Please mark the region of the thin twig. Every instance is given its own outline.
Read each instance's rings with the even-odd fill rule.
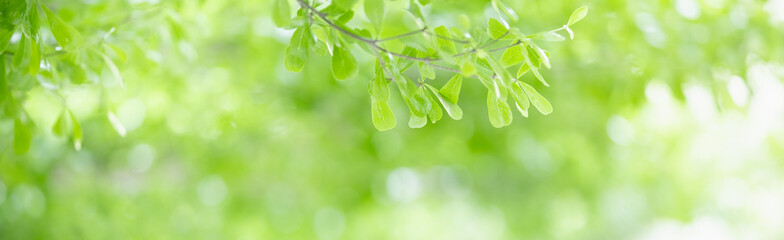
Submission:
[[[406,33],[394,36],[381,39],[375,40],[375,42],[382,42],[397,39],[412,35],[424,32],[426,31],[427,27],[424,27],[424,28]]]

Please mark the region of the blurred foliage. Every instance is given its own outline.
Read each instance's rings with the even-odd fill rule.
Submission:
[[[5,112],[0,123],[0,239],[538,239],[776,239],[784,237],[783,177],[784,135],[784,1],[704,0],[638,1],[504,1],[520,18],[514,26],[528,34],[558,28],[576,7],[587,5],[592,11],[575,28],[578,34],[569,44],[540,44],[551,52],[552,69],[541,73],[553,87],[537,89],[556,107],[549,116],[533,115],[496,130],[485,115],[487,90],[476,79],[464,79],[460,99],[465,113],[461,121],[446,119],[419,129],[399,128],[379,133],[373,126],[367,86],[375,73],[372,54],[355,54],[358,70],[354,78],[338,81],[331,74],[330,57],[310,54],[301,73],[287,72],[284,57],[294,31],[277,28],[272,20],[274,1],[237,0],[163,1],[101,1],[41,0],[44,5],[82,36],[84,47],[73,50],[60,44],[43,9],[39,8],[40,30],[37,37],[45,67],[35,74],[12,74],[14,54],[3,53],[11,97],[18,100],[22,119]],[[484,25],[495,12],[490,1],[459,1],[436,0],[421,9],[429,23],[454,27],[462,21]],[[79,123],[82,133],[81,150],[73,148],[74,137],[57,136],[54,131],[58,118]],[[14,154],[15,122],[23,122],[31,139],[30,152]],[[117,67],[123,87],[101,54],[89,54],[76,63],[57,51],[102,51]],[[86,83],[72,82],[70,63],[85,66]],[[400,19],[383,19],[383,28],[404,31]],[[24,37],[15,29],[8,48],[15,53]],[[406,9],[408,1],[385,1],[388,9]],[[4,20],[11,5],[20,1],[0,0]],[[393,113],[408,110],[404,103],[389,102]],[[124,58],[100,45],[108,42],[124,52]],[[440,73],[432,85],[443,86],[450,77]],[[53,67],[63,72],[59,79],[44,73]],[[528,73],[522,80],[535,84],[535,76]]]

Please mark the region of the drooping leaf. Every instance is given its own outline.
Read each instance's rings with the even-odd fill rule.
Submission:
[[[343,47],[335,45],[333,48],[332,64],[331,67],[333,75],[336,79],[341,80],[354,76],[357,72],[357,63],[354,57],[349,50]]]
[[[28,39],[27,41],[26,37],[22,36],[22,37],[18,43],[18,47],[12,59],[12,64],[15,66],[20,66],[26,54]]]
[[[41,54],[40,47],[41,47],[34,38],[30,38],[30,47],[31,49],[30,54],[29,73],[32,75],[36,75],[38,72],[40,68]]]
[[[534,37],[545,41],[556,42],[564,41],[565,39],[563,36],[553,31],[547,31],[549,32],[545,32],[537,34]]]
[[[428,114],[432,106],[431,103],[428,99],[424,94],[424,89],[419,88],[413,96],[409,98],[411,111],[417,116],[424,117]]]
[[[517,73],[517,74],[516,78],[519,79],[521,77],[530,70],[530,68],[527,63],[523,63],[519,69]]]
[[[470,76],[475,74],[477,70],[473,63],[470,62],[472,61],[465,60],[461,66],[461,72],[467,76]]]
[[[493,18],[490,18],[488,22],[488,32],[490,36],[494,39],[498,39],[506,35],[509,29],[503,24],[497,20]]]
[[[124,62],[127,60],[127,55],[123,49],[116,45],[109,43],[104,42],[104,45],[112,51],[119,61]]]
[[[38,36],[38,32],[37,32],[40,27],[40,21],[38,9],[37,4],[34,3],[28,10],[27,19],[29,23],[31,33],[30,35],[34,38]]]
[[[393,113],[387,102],[383,101],[378,101],[372,98],[371,105],[372,121],[376,129],[380,131],[385,131],[394,128],[396,125],[396,121]]]
[[[275,0],[273,4],[272,12],[272,16],[274,24],[278,27],[285,27],[291,25],[291,12],[288,0]]]
[[[431,93],[427,91],[425,93],[430,101],[432,106],[430,112],[428,113],[428,117],[431,121],[431,123],[435,123],[440,120],[443,116],[443,113],[439,103],[436,97]]]
[[[571,14],[571,15],[567,24],[567,26],[570,26],[578,22],[584,18],[587,14],[588,10],[588,7],[586,6],[582,6],[578,8]]]
[[[531,86],[523,82],[519,82],[522,88],[528,96],[531,102],[531,104],[535,106],[539,112],[545,115],[550,114],[553,110],[552,106],[546,98],[541,95]]]
[[[427,115],[423,116],[418,116],[412,111],[411,110],[408,125],[411,128],[420,128],[425,126],[427,122]]]
[[[380,101],[388,101],[390,95],[387,80],[383,78],[383,76],[380,77],[378,76],[375,78],[370,82],[371,86],[370,90],[371,92],[371,96]]]
[[[109,69],[114,78],[117,80],[121,87],[124,87],[124,82],[122,78],[122,76],[119,70],[111,58],[109,58],[106,54],[99,52],[98,52],[104,61],[106,65]]]
[[[516,83],[512,85],[511,90],[512,96],[516,104],[517,108],[524,117],[528,117],[528,109],[530,105],[530,103],[529,99],[527,95],[520,85],[520,84],[521,83],[517,82]]]
[[[308,49],[310,33],[308,25],[297,28],[295,31],[291,39],[289,47],[286,50],[286,55],[284,60],[286,69],[293,72],[297,72],[301,71],[304,67],[305,62],[308,57]]]
[[[489,121],[490,121],[491,125],[497,128],[503,127],[511,124],[513,118],[512,115],[511,110],[507,102],[496,97],[496,94],[491,91],[488,91],[487,101]]]
[[[78,121],[71,111],[69,111],[70,117],[71,118],[73,134],[72,135],[75,150],[80,150],[82,146],[82,141],[83,139],[81,127]]]
[[[376,27],[376,31],[380,31],[380,27],[383,21],[384,15],[384,0],[364,0],[364,10],[366,15],[372,24]]]
[[[20,155],[25,153],[29,151],[31,143],[31,135],[29,127],[21,122],[20,118],[16,118],[14,124],[14,143],[13,148],[15,153]]]
[[[52,131],[55,136],[65,136],[69,133],[70,124],[68,123],[68,119],[66,114],[66,110],[63,110],[58,116],[58,117],[52,127]]]
[[[461,90],[463,78],[462,74],[457,74],[451,78],[441,89],[439,92],[447,99],[452,102],[457,103],[459,98],[459,95]]]
[[[425,84],[425,85],[438,99],[441,103],[444,108],[447,112],[447,113],[452,119],[456,120],[460,120],[463,116],[463,112],[461,108],[454,102],[450,101],[440,94],[438,90],[430,85],[429,84]]]
[[[436,76],[434,68],[430,64],[421,62],[420,61],[419,66],[420,75],[426,78],[431,79],[435,79]]]
[[[82,41],[82,37],[80,33],[72,26],[61,19],[50,10],[46,6],[45,4],[41,4],[40,6],[43,10],[49,22],[51,31],[59,45],[65,49],[69,49],[69,46],[73,43],[79,43]]]
[[[419,20],[419,24],[423,24],[425,19],[424,20],[424,16],[421,11],[420,6],[414,1],[416,0],[410,0],[409,7],[407,10],[418,22]]]

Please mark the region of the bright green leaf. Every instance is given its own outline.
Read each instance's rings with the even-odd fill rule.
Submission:
[[[7,48],[10,42],[10,40],[13,35],[13,30],[0,29],[0,54],[3,54]]]
[[[587,14],[588,10],[588,7],[587,6],[584,6],[577,8],[571,15],[567,24],[569,26],[570,26],[578,22],[584,18]]]
[[[377,33],[380,29],[384,16],[384,0],[364,0],[364,10],[366,15],[371,22],[376,28]]]
[[[30,40],[30,49],[31,47],[30,56],[29,73],[32,75],[36,75],[38,72],[40,68],[41,54],[40,46],[33,37]]]
[[[121,75],[119,70],[112,60],[106,55],[104,53],[98,52],[104,61],[106,65],[109,69],[114,78],[117,80],[121,87],[124,87],[124,82]]]
[[[350,51],[339,46],[335,45],[333,48],[333,52],[332,61],[331,67],[333,75],[336,79],[341,80],[354,76],[357,72],[357,63],[354,57],[350,52]]]
[[[487,96],[488,115],[491,125],[497,128],[503,127],[511,124],[513,118],[512,115],[511,110],[507,102],[496,97],[496,94],[491,91],[488,91]]]
[[[443,116],[443,112],[442,111],[439,103],[436,97],[431,93],[426,91],[425,93],[430,101],[432,106],[430,112],[428,113],[428,117],[431,121],[431,123],[435,123],[440,120]]]
[[[500,60],[500,63],[507,67],[510,66],[520,63],[524,61],[524,58],[522,54],[522,48],[519,44],[514,46],[513,46],[506,49],[503,54]]]
[[[113,128],[121,137],[125,137],[127,133],[127,131],[123,124],[120,121],[112,111],[108,111],[107,116],[108,119],[110,123]]]
[[[408,125],[411,128],[420,128],[425,126],[427,122],[427,116],[418,116],[412,111],[411,110]]]
[[[289,47],[286,49],[285,64],[286,69],[293,72],[300,72],[304,67],[305,62],[308,57],[308,50],[310,33],[308,25],[297,28],[295,31],[291,39]]]
[[[566,39],[563,36],[553,31],[547,31],[549,32],[545,32],[537,34],[533,37],[546,41],[557,42],[563,41]]]
[[[68,120],[69,120],[66,115],[66,110],[63,110],[59,115],[54,124],[52,127],[52,131],[55,136],[64,136],[68,134],[70,126],[69,127]]]
[[[274,4],[273,2],[272,15],[273,21],[277,27],[285,27],[291,25],[291,12],[288,0],[275,0]]]
[[[517,21],[518,17],[516,13],[511,9],[506,6],[499,0],[492,0],[492,5],[497,12],[499,12],[505,16],[510,20],[513,21]]]
[[[541,95],[531,86],[523,82],[519,82],[522,88],[529,97],[531,103],[544,115],[548,115],[554,110],[548,100]]]
[[[371,98],[372,100],[371,108],[372,116],[372,121],[376,129],[380,131],[385,131],[394,128],[396,125],[396,121],[393,113],[387,102],[383,101],[377,101]]]
[[[488,24],[488,32],[490,36],[494,39],[498,39],[506,35],[509,30],[506,26],[497,20],[493,18],[490,18]]]
[[[336,3],[340,8],[348,10],[353,8],[355,4],[356,4],[358,0],[334,0],[333,3]]]
[[[70,116],[73,128],[72,127],[73,133],[72,135],[73,139],[74,147],[77,151],[81,149],[83,137],[81,127],[78,121],[74,115],[69,111]]]
[[[20,66],[26,54],[28,40],[23,36],[22,37],[18,43],[18,47],[12,59],[12,64],[15,66]]]
[[[520,112],[524,117],[528,117],[528,109],[530,105],[530,103],[529,99],[527,95],[520,85],[520,84],[521,83],[517,82],[516,83],[512,85],[511,90],[512,96],[516,104],[516,106]]]
[[[442,50],[446,51],[452,54],[456,54],[457,52],[453,41],[449,40],[452,39],[451,35],[448,29],[444,26],[439,26],[434,29],[435,34],[441,37],[437,37],[437,42],[439,46]]]
[[[462,74],[457,74],[451,78],[441,89],[439,92],[447,99],[452,102],[457,103],[459,98],[460,91],[462,86],[463,78]]]
[[[447,113],[452,119],[456,120],[460,120],[463,116],[463,112],[461,108],[454,102],[450,101],[440,94],[438,90],[430,85],[429,84],[425,84],[432,93],[436,96],[443,106]]]

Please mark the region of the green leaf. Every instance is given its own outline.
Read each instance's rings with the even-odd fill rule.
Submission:
[[[459,98],[460,91],[462,86],[463,78],[462,74],[457,74],[451,78],[441,89],[439,92],[447,99],[452,102],[457,103]]]
[[[438,44],[441,49],[448,52],[452,54],[456,54],[457,52],[453,41],[449,40],[452,39],[451,35],[448,29],[444,26],[439,26],[434,29],[434,33],[439,36],[441,36],[436,39]]]
[[[417,116],[421,117],[425,117],[430,111],[432,107],[431,103],[428,99],[424,94],[424,89],[419,88],[415,94],[409,99],[411,111]]]
[[[467,76],[469,76],[473,75],[477,72],[476,68],[472,62],[467,60],[461,65],[461,72]]]
[[[13,29],[9,30],[4,29],[0,29],[0,54],[3,54],[7,48],[10,42],[11,37],[12,37],[14,32]]]
[[[424,16],[421,11],[420,7],[414,0],[410,0],[409,8],[406,10],[421,24],[423,24],[425,19],[424,20]]]
[[[20,155],[25,153],[29,151],[31,143],[31,138],[30,129],[24,124],[23,124],[19,118],[16,118],[14,124],[14,144],[13,148],[15,153]]]
[[[379,32],[384,16],[384,0],[364,0],[364,10],[366,15],[371,22],[376,28],[376,31]]]
[[[30,38],[30,47],[31,49],[30,56],[29,73],[32,75],[36,75],[38,72],[40,68],[41,54],[40,48],[41,46],[36,42],[35,38]]]
[[[388,101],[390,95],[387,81],[383,76],[377,76],[370,82],[371,86],[370,90],[371,92],[371,96],[380,101]]]
[[[331,67],[333,75],[336,79],[341,80],[354,76],[357,72],[357,63],[353,55],[346,49],[342,47],[335,45],[333,48],[332,64]]]
[[[305,62],[308,57],[308,49],[310,33],[309,28],[307,25],[300,27],[296,29],[291,39],[290,44],[286,51],[285,62],[285,66],[287,70],[294,72],[300,72],[304,67]]]
[[[430,122],[435,123],[438,121],[443,117],[443,113],[437,99],[436,98],[432,93],[426,91],[425,94],[427,96],[430,101],[432,106],[430,111],[428,114],[428,118],[432,121]]]
[[[571,15],[567,24],[567,26],[570,26],[578,22],[584,18],[587,14],[588,10],[588,7],[587,6],[584,6],[577,8]]]
[[[518,71],[517,76],[516,78],[519,79],[521,77],[530,70],[530,68],[527,63],[523,63]]]
[[[430,4],[431,0],[421,0],[417,1],[422,5],[425,6],[429,4]]]
[[[291,25],[291,12],[288,0],[276,0],[273,4],[272,12],[272,16],[274,24],[278,27],[285,27]]]
[[[528,96],[531,102],[537,109],[541,113],[544,115],[550,114],[553,110],[552,106],[546,98],[541,95],[531,86],[523,82],[519,82],[522,88]]]
[[[411,110],[408,125],[411,128],[420,128],[425,126],[427,122],[427,116],[418,116],[412,111]]]
[[[503,54],[500,60],[500,63],[507,67],[510,66],[520,63],[524,61],[524,58],[522,54],[522,48],[519,44],[514,46],[513,46],[506,49]]]
[[[344,13],[340,15],[340,16],[335,22],[339,24],[345,24],[349,22],[353,17],[354,16],[354,12],[353,10],[349,10]]]
[[[492,5],[496,11],[497,11],[506,16],[509,20],[513,21],[517,21],[518,17],[516,13],[511,9],[510,9],[506,6],[499,0],[492,0]]]
[[[490,36],[494,39],[498,39],[506,35],[508,31],[508,28],[503,24],[497,20],[493,18],[490,18],[488,24],[488,32]]]
[[[511,124],[513,118],[512,115],[511,110],[507,102],[496,97],[496,94],[491,91],[488,91],[487,95],[487,102],[489,118],[491,125],[497,128],[503,127]]]
[[[23,35],[18,43],[18,47],[12,59],[12,64],[15,66],[20,66],[26,54],[28,40]]]
[[[80,150],[82,146],[82,142],[83,138],[81,127],[78,121],[71,111],[69,111],[70,116],[72,124],[73,124],[73,133],[72,135],[73,139],[74,147],[76,150]]]
[[[423,77],[430,79],[435,79],[436,76],[434,68],[430,64],[422,62],[420,62],[418,66],[419,66],[420,75]]]
[[[380,131],[385,131],[394,128],[396,125],[396,121],[393,113],[387,102],[383,101],[378,101],[372,98],[371,97],[372,102],[371,106],[372,118],[373,123],[376,129]]]
[[[438,99],[441,103],[444,108],[447,112],[447,113],[452,119],[456,120],[460,120],[463,116],[463,112],[461,108],[454,102],[450,101],[440,94],[438,90],[432,86],[428,84],[424,84]]]
[[[512,85],[511,90],[512,96],[516,104],[517,108],[524,117],[528,117],[528,109],[530,105],[530,103],[529,99],[527,95],[520,85],[520,84],[521,83],[517,82],[516,83]]]
[[[72,26],[68,24],[61,19],[50,10],[43,4],[39,5],[43,10],[49,22],[52,33],[59,45],[65,49],[73,43],[80,43],[82,40],[80,33]]]
[[[37,4],[34,3],[29,9],[27,16],[30,27],[31,35],[33,37],[37,37],[37,32],[40,27],[40,21]]]
[[[64,136],[68,134],[69,130],[70,127],[68,123],[68,119],[66,115],[66,110],[64,109],[59,115],[57,119],[52,127],[52,131],[55,136]]]

